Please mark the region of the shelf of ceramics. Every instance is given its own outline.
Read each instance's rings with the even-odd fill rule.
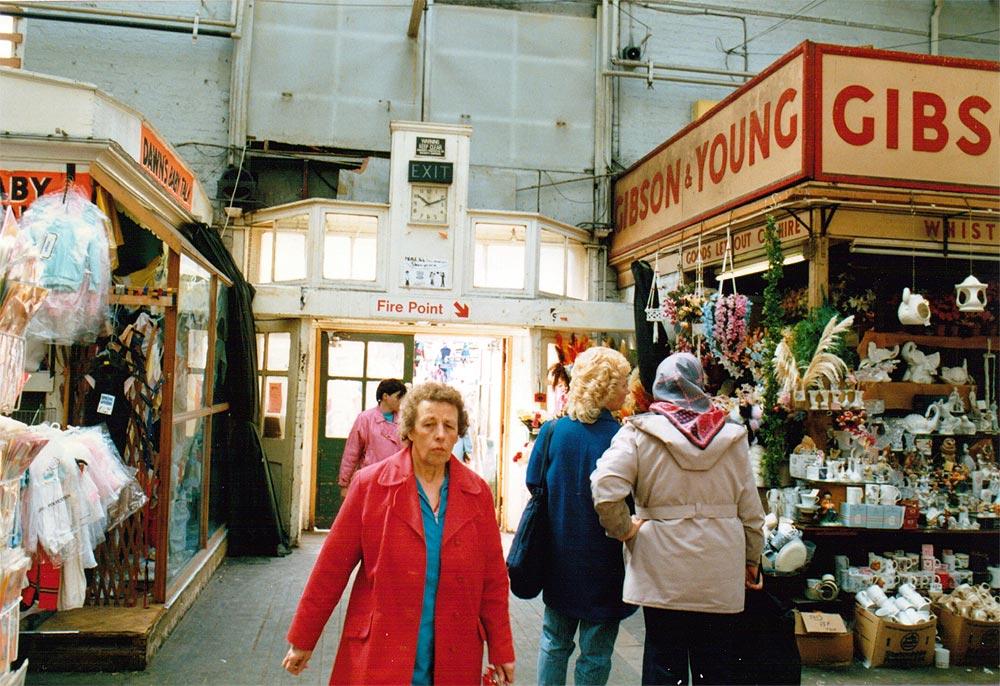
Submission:
[[[994,351],[1000,347],[1000,338],[983,336],[959,337],[952,337],[929,335],[914,335],[903,332],[899,333],[877,332],[870,330],[864,333],[857,348],[858,354],[863,358],[867,355],[868,342],[874,342],[878,348],[889,348],[911,341],[920,346],[936,348],[957,349],[976,349],[986,350],[988,345]]]
[[[985,537],[992,536],[1000,537],[1000,530],[923,528],[911,529],[900,528],[896,529],[849,527],[837,524],[817,525],[798,526],[804,534],[859,536],[869,534],[873,532],[891,532],[892,534],[931,535],[979,536]]]
[[[908,382],[863,382],[859,385],[864,391],[865,400],[883,400],[886,410],[912,410],[914,397],[920,395],[945,397],[949,396],[953,389],[957,389],[963,401],[967,406],[969,391],[975,386],[967,385],[939,384],[923,384]]]

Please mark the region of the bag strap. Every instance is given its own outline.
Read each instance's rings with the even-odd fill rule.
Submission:
[[[558,419],[550,420],[551,424],[540,445],[536,445],[536,448],[542,451],[540,455],[541,460],[540,471],[541,474],[540,485],[531,491],[533,495],[540,490],[540,496],[546,492],[545,481],[546,475],[550,460],[549,457],[549,448],[551,441],[551,436],[555,429],[555,425]],[[542,433],[540,428],[539,433]]]

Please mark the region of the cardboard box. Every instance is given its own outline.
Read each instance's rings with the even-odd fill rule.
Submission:
[[[950,650],[950,662],[955,665],[972,665],[995,666],[1000,664],[1000,623],[974,620],[957,614],[940,605],[934,605],[934,611],[938,618],[939,635],[944,646]]]
[[[863,504],[844,503],[841,507],[840,513],[841,515],[841,520],[845,526],[863,528],[867,527],[867,505]]]
[[[875,504],[866,504],[866,528],[872,528],[879,529],[883,528],[883,506]]]
[[[815,612],[800,613],[795,611],[795,632],[799,655],[803,665],[831,667],[840,666],[850,666],[853,661],[853,636],[848,630],[839,614]]]
[[[925,666],[933,664],[936,632],[936,622],[934,618],[921,624],[907,625],[886,621],[856,603],[854,634],[856,652],[866,667],[890,666],[895,667]]]

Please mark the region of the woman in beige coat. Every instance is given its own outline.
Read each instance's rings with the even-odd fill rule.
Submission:
[[[609,535],[626,542],[626,570],[622,600],[643,607],[646,628],[642,684],[687,684],[689,662],[695,683],[725,684],[733,682],[730,669],[736,616],[744,609],[744,588],[759,588],[758,565],[762,548],[763,511],[751,469],[745,428],[726,422],[726,413],[714,407],[704,391],[704,374],[700,362],[688,353],[670,355],[658,366],[650,412],[630,418],[618,432],[591,476],[592,494],[599,519]],[[631,518],[626,500],[633,494],[637,515]]]

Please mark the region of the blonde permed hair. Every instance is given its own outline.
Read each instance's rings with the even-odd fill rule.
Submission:
[[[460,437],[465,435],[468,429],[468,418],[461,393],[453,387],[438,382],[427,382],[413,387],[404,397],[401,405],[400,416],[399,435],[405,441],[410,442],[409,435],[416,425],[418,405],[423,401],[438,402],[450,404],[456,408],[458,417],[458,433]]]
[[[622,354],[611,348],[603,347],[593,347],[577,356],[573,365],[566,412],[568,416],[583,423],[589,424],[596,421],[602,410],[615,391],[616,386],[627,378],[630,372],[630,364]]]

